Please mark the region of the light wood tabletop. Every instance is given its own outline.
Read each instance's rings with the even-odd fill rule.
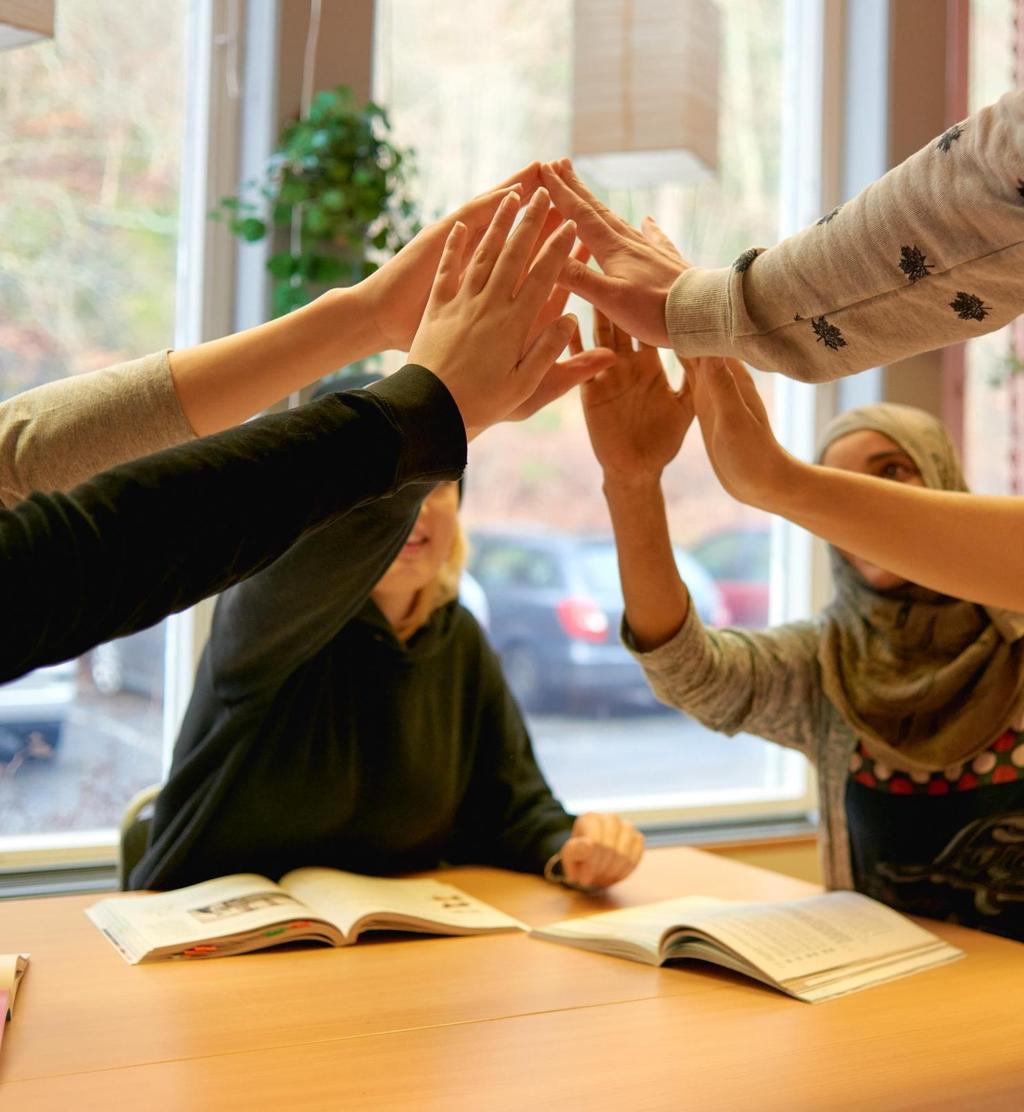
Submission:
[[[114,1109],[142,1104],[148,1109],[489,1109],[589,1107],[595,1109],[1018,1109],[1024,1106],[1024,945],[944,924],[924,924],[968,952],[962,961],[819,1005],[806,1005],[741,977],[700,964],[659,969],[515,935],[457,938],[368,937],[353,947],[274,950],[235,958],[129,967],[82,913],[96,896],[0,903],[0,952],[27,950],[33,956],[0,1055],[0,1109]],[[790,899],[815,892],[813,885],[682,847],[649,851],[636,874],[603,898],[574,894],[535,877],[467,867],[436,874],[531,924],[684,894],[761,899]]]

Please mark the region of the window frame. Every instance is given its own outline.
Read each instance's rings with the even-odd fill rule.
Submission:
[[[182,161],[176,281],[174,347],[189,346],[233,331],[235,324],[236,243],[226,227],[207,218],[218,198],[233,191],[237,185],[243,130],[242,69],[251,81],[267,75],[250,75],[253,67],[243,67],[244,23],[266,26],[276,37],[276,18],[268,22],[266,5],[239,0],[189,0],[186,10],[186,60],[188,76]],[[111,888],[120,830],[116,828],[0,836],[0,896],[8,897],[30,891]],[[208,601],[167,621],[161,777],[166,773],[175,736],[191,694],[195,666],[208,632],[212,603]],[[52,882],[38,879],[52,873]],[[265,98],[259,98],[259,106],[265,110]]]

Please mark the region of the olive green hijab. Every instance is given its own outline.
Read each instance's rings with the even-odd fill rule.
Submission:
[[[983,607],[909,583],[882,591],[869,586],[834,547],[830,552],[836,596],[824,613],[819,655],[825,692],[875,760],[905,771],[936,771],[965,762],[984,750],[1012,724],[1020,724],[1024,704],[1024,615]],[[913,460],[928,488],[967,491],[954,447],[942,423],[926,412],[902,405],[879,404],[855,409],[836,418],[827,428],[818,455],[819,462],[830,443],[858,430],[873,430],[891,439]]]

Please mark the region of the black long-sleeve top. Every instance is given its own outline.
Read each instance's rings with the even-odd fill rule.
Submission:
[[[538,872],[567,839],[573,821],[550,792],[536,762],[523,721],[493,652],[472,616],[455,601],[442,608],[403,646],[368,595],[405,540],[429,486],[410,487],[305,537],[271,567],[222,595],[166,785],[157,801],[147,852],[131,876],[131,887],[169,888],[233,872],[255,871],[275,878],[295,866],[324,865],[371,873],[399,872],[469,861]]]
[[[311,528],[418,481],[457,478],[467,458],[465,432],[459,411],[444,385],[426,369],[411,365],[366,390],[337,395],[112,469],[66,494],[34,494],[12,510],[0,511],[0,683],[36,667],[76,656],[100,642],[141,629],[265,567]]]

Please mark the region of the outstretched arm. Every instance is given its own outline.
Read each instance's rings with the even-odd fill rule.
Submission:
[[[313,404],[135,461],[99,475],[67,495],[32,495],[12,511],[0,511],[0,606],[5,634],[0,639],[0,683],[37,667],[75,656],[103,640],[138,630],[265,567],[308,530],[367,501],[395,492],[410,482],[458,477],[465,461],[465,438],[460,413],[439,379],[422,368],[407,367],[386,381],[375,394],[332,395]]]
[[[1024,91],[1016,91],[958,124],[812,226],[767,250],[752,248],[722,269],[680,268],[669,274],[659,254],[593,197],[565,161],[543,167],[542,178],[565,215],[576,220],[602,271],[569,265],[562,280],[644,341],[672,347],[682,355],[731,355],[805,381],[825,381],[990,331],[1012,320],[1024,307]]]
[[[248,330],[190,348],[157,353],[109,368],[63,379],[21,393],[0,404],[0,505],[11,507],[34,491],[67,491],[101,471],[242,422],[300,388],[353,361],[386,348],[407,351],[418,326],[448,233],[458,221],[464,225],[471,242],[480,240],[504,195],[532,196],[538,184],[537,164],[532,164],[499,187],[468,202],[447,217],[424,229],[407,247],[356,288],[334,290],[289,315]],[[569,380],[580,368],[571,364],[560,372]]]
[[[625,603],[625,616],[639,650],[650,650],[669,640],[684,623],[690,604],[689,593],[678,572],[672,548],[661,487],[662,470],[677,455],[693,416],[688,389],[674,390],[668,380],[656,349],[643,345],[634,351],[632,339],[600,314],[595,313],[595,339],[616,352],[616,363],[582,387],[584,412],[593,449],[603,472],[603,488],[612,520]]]
[[[1018,554],[1024,545],[1024,499],[931,490],[803,463],[786,453],[774,438],[766,411],[746,368],[735,360],[700,359],[693,375],[695,402],[709,456],[721,482],[735,498],[787,518],[842,549],[857,554],[909,580],[951,596],[995,606],[1024,611],[1024,578]]]

